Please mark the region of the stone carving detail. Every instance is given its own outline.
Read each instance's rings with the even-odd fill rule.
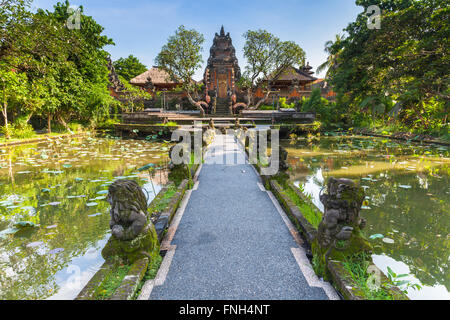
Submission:
[[[225,34],[224,28],[222,26],[220,34],[215,34],[212,46],[210,50],[210,55],[204,75],[204,81],[207,92],[215,90],[218,98],[225,99],[236,93],[235,83],[241,76],[241,71],[236,56],[234,47],[229,33]],[[212,97],[214,95],[208,94]]]
[[[116,92],[120,92],[125,90],[125,88],[124,86],[119,79],[119,78],[115,70],[114,66],[110,57],[108,57],[107,60],[107,67],[109,72],[108,77],[110,83],[109,86],[111,88]]]
[[[324,205],[324,215],[318,229],[318,237],[319,245],[323,248],[328,248],[327,255],[334,248],[340,250],[336,246],[337,241],[342,240],[350,240],[355,230],[364,228],[365,224],[365,219],[361,218],[359,213],[365,196],[363,189],[350,179],[338,179],[331,177],[328,182],[327,187],[328,194],[320,194],[320,200]]]
[[[111,204],[110,215],[111,215],[110,226],[113,236],[120,240],[131,240],[137,237],[145,229],[147,222],[147,200],[140,186],[134,180],[119,180],[110,185],[107,201]]]
[[[106,259],[114,257],[118,257],[131,263],[142,257],[153,257],[159,252],[159,244],[154,226],[148,216],[147,205],[147,200],[144,193],[139,185],[134,180],[119,180],[110,185],[107,201],[111,204],[110,214],[111,216],[110,225],[112,235],[102,251],[102,256]]]

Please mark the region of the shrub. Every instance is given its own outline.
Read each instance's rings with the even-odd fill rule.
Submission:
[[[273,110],[275,109],[273,105],[261,105],[259,108],[259,110]]]
[[[283,97],[282,96],[279,100],[280,107],[283,108],[295,108],[295,103],[287,104],[287,98]]]
[[[21,139],[25,139],[33,137],[35,133],[33,126],[27,122],[27,119],[25,118],[20,117],[15,120],[13,124],[12,122],[8,127],[8,130],[11,137],[14,138]],[[6,127],[1,127],[0,131],[1,131],[2,134],[6,135]]]
[[[69,127],[71,131],[75,132],[79,132],[83,131],[83,125],[82,125],[79,123],[78,123],[72,122],[74,123],[69,123],[68,126]]]

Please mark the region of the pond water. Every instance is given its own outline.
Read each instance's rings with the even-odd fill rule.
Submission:
[[[319,195],[328,176],[355,179],[365,188],[366,198],[361,215],[368,221],[364,232],[368,237],[375,235],[375,239],[369,240],[375,245],[374,263],[386,274],[388,265],[396,274],[409,274],[405,279],[423,286],[421,290],[408,289],[408,296],[412,299],[450,299],[449,247],[450,207],[449,164],[449,147],[412,144],[374,138],[336,136],[313,140],[283,141],[282,145],[288,150],[288,161],[293,169],[290,173],[290,178],[298,186],[302,186],[305,193],[311,195],[312,200],[323,212],[323,206],[320,202]]]
[[[150,163],[163,167],[167,161],[166,157],[168,148],[163,144],[154,142],[87,137],[81,138],[59,139],[42,143],[5,148],[0,148],[0,299],[74,299],[83,287],[104,262],[101,251],[110,235],[109,224],[109,204],[105,201],[108,186],[117,179],[126,178],[135,180],[145,189],[149,203],[167,181],[167,171],[157,170],[151,180],[147,172],[137,172],[138,168]],[[26,228],[16,227],[17,223],[32,222],[36,227]]]

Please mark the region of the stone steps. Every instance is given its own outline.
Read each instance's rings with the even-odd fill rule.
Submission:
[[[230,116],[231,114],[229,110],[229,108],[228,99],[222,99],[218,98],[216,104],[216,115],[225,116]]]

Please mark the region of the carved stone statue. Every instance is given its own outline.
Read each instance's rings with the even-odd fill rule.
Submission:
[[[153,257],[159,250],[159,244],[154,226],[148,215],[146,198],[140,186],[134,180],[119,180],[110,185],[107,200],[111,206],[110,213],[111,217],[110,224],[112,235],[102,252],[102,256],[106,259],[116,256],[131,263],[141,257]]]
[[[357,185],[354,181],[347,179],[338,179],[330,177],[327,186],[327,194],[320,194],[320,199],[324,206],[324,215],[318,229],[318,243],[321,248],[326,251],[325,258],[327,258],[333,249],[340,251],[357,251],[370,249],[370,247],[358,231],[364,228],[366,221],[360,217],[360,211],[365,196],[364,189]],[[338,241],[346,242],[346,245],[338,246]]]
[[[108,57],[107,60],[107,67],[109,72],[108,74],[109,84],[109,88],[113,89],[116,92],[121,92],[125,91],[125,87],[124,86],[121,82],[116,72],[112,61],[110,57]]]
[[[131,240],[137,237],[143,231],[147,224],[147,203],[146,198],[140,186],[134,180],[119,180],[110,185],[107,201],[111,204],[110,215],[111,215],[110,226],[113,236],[120,240]]]

